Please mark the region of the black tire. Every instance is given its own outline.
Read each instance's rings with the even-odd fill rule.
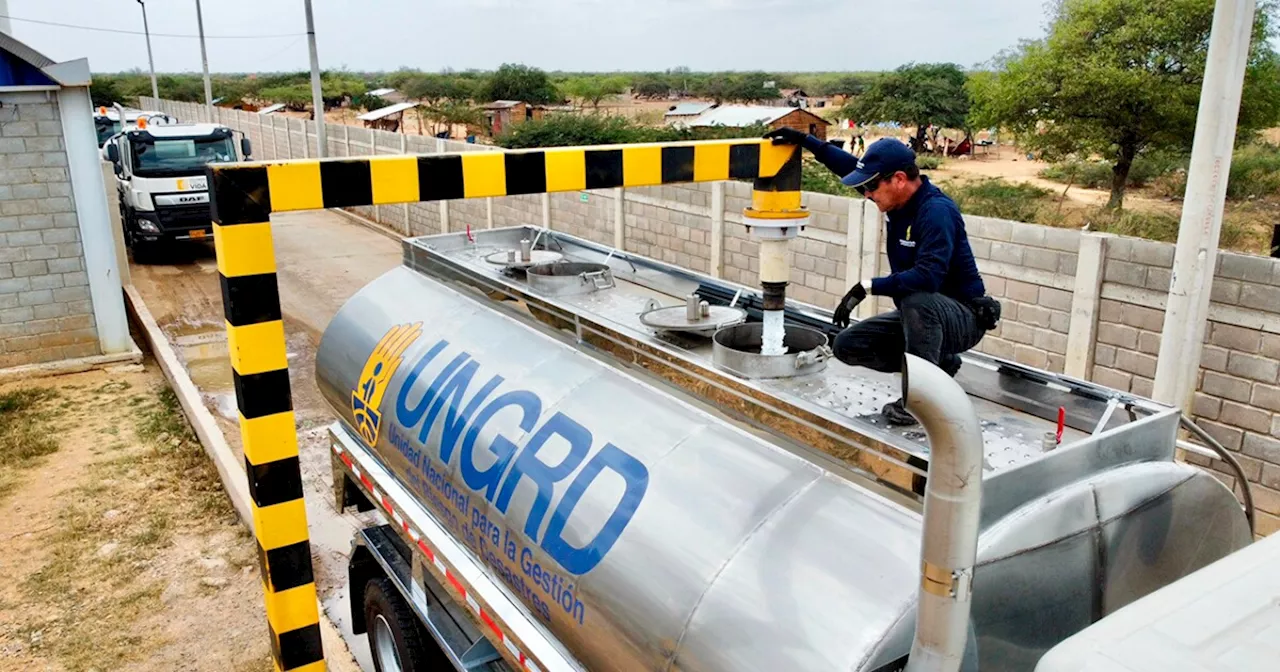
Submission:
[[[162,243],[158,241],[153,242],[134,239],[131,248],[133,261],[138,264],[150,264],[155,263],[160,255],[157,251]]]
[[[389,630],[394,645],[394,653],[398,656],[400,669],[406,672],[430,672],[454,669],[435,642],[424,630],[417,616],[399,593],[394,584],[388,578],[375,578],[367,582],[364,599],[364,608],[370,652],[377,672],[389,672],[394,669],[384,665],[380,655],[383,649],[379,646],[380,638]]]

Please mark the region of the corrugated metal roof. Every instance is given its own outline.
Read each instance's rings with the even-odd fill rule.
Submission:
[[[377,97],[385,96],[396,91],[396,88],[378,88],[368,92],[367,95],[372,96],[379,96]]]
[[[271,114],[285,108],[287,104],[273,104],[266,107],[260,109],[258,112],[261,115]]]
[[[523,103],[523,101],[507,100],[497,100],[485,105],[483,109],[505,109],[514,107]]]
[[[743,127],[758,124],[769,124],[791,113],[798,108],[731,105],[725,105],[706,112],[687,123],[692,127],[709,126]]]
[[[56,62],[8,34],[0,32],[0,47],[25,61],[37,69],[43,69],[55,64]]]
[[[368,121],[378,120],[414,107],[418,104],[406,102],[395,104],[368,112],[364,114],[357,116],[357,120]]]
[[[664,116],[687,116],[703,114],[714,107],[715,103],[697,102],[686,102],[677,104],[673,108],[666,112]]]

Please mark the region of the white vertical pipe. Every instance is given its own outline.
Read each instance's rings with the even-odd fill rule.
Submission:
[[[1153,391],[1156,400],[1189,410],[1199,368],[1218,249],[1228,176],[1251,41],[1255,0],[1218,0],[1215,7],[1191,158]]]
[[[904,356],[903,388],[906,409],[923,424],[931,451],[924,499],[921,560],[922,572],[916,616],[916,629],[906,672],[956,672],[961,666],[968,638],[973,576],[978,539],[982,482],[983,440],[978,416],[968,395],[958,383],[938,367],[910,354]]]

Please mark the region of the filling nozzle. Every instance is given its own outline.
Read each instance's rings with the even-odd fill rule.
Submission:
[[[786,288],[789,281],[790,265],[788,242],[797,237],[808,223],[809,213],[801,204],[800,178],[801,174],[800,149],[793,146],[763,144],[761,148],[761,170],[777,165],[777,172],[771,177],[756,179],[753,187],[752,204],[743,213],[748,234],[759,243],[760,271],[759,275],[763,291],[763,322],[761,355],[781,355],[786,353],[784,317]]]

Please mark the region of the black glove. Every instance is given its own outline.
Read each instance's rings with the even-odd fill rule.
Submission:
[[[868,293],[862,282],[861,282],[851,288],[845,296],[841,299],[834,312],[832,322],[837,327],[842,329],[848,327],[852,311],[867,297]]]
[[[763,137],[773,140],[773,145],[801,145],[808,136],[807,134],[788,127],[780,127],[766,133]]]

